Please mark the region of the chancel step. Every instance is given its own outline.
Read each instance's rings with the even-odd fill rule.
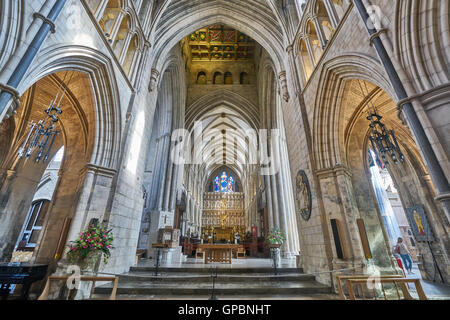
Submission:
[[[315,276],[302,274],[300,269],[290,268],[279,269],[276,276],[271,268],[218,268],[214,294],[223,296],[256,295],[268,298],[280,295],[289,295],[308,296],[316,294],[331,294],[331,288],[315,281]],[[209,268],[160,268],[158,276],[154,275],[154,267],[133,267],[130,272],[119,277],[118,298],[133,295],[137,299],[141,298],[162,296],[175,298],[180,297],[192,298],[210,295],[212,290],[212,282]],[[95,294],[100,296],[109,294],[112,285],[106,284],[95,289]]]
[[[221,267],[223,266],[217,267],[213,266],[212,268],[218,272],[218,274],[228,273],[239,274],[246,274],[261,273],[265,274],[270,273],[274,273],[273,268],[269,267]],[[158,273],[170,273],[174,274],[179,273],[188,273],[193,274],[197,273],[206,274],[211,274],[211,269],[207,267],[158,267]],[[278,268],[277,271],[278,274],[290,273],[291,274],[303,274],[303,269],[299,268]],[[130,273],[135,272],[137,273],[142,272],[148,272],[146,273],[155,272],[155,267],[136,266],[138,267],[130,267]]]

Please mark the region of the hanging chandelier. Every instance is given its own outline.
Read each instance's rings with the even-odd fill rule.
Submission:
[[[66,91],[63,87],[67,74],[66,75],[58,88],[55,98],[50,102],[49,106],[45,111],[46,116],[37,122],[31,121],[29,131],[22,146],[19,148],[18,153],[19,158],[30,158],[37,151],[36,157],[34,159],[35,163],[39,163],[41,160],[45,163],[49,158],[56,136],[61,132],[57,130],[57,124],[59,120],[58,116],[62,114],[61,103]]]
[[[389,155],[392,160],[397,165],[399,161],[404,162],[404,156],[398,144],[397,139],[394,133],[393,129],[388,129],[381,121],[382,117],[375,110],[371,110],[367,118],[370,122],[369,126],[371,131],[369,137],[372,147],[372,148],[375,153],[377,158],[381,158],[385,166],[389,164],[389,162],[386,155]]]
[[[382,116],[378,114],[377,109],[370,100],[368,103],[368,114],[367,118],[370,122],[369,126],[370,128],[369,139],[377,162],[381,164],[380,157],[384,166],[389,165],[389,161],[387,157],[388,155],[394,163],[397,164],[404,161],[405,158],[400,148],[393,129],[388,129],[385,124],[381,122]],[[365,93],[358,79],[358,82],[364,98],[370,94],[365,83],[364,84],[367,92]]]
[[[17,153],[20,158],[30,158],[34,151],[38,150],[37,154],[35,158],[35,162],[38,163],[43,159],[44,164],[48,160],[55,138],[59,132],[56,128],[56,124],[59,120],[58,116],[63,112],[59,107],[55,107],[54,105],[50,105],[50,107],[44,112],[48,115],[43,119],[34,124],[33,120],[30,125],[30,129],[24,143]]]

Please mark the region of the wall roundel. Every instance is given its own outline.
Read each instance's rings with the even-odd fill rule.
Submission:
[[[309,183],[308,179],[304,170],[299,170],[296,177],[296,196],[297,208],[299,213],[305,221],[309,221],[311,214],[311,209],[312,203],[311,192]]]

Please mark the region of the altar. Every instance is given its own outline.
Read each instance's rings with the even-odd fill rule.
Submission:
[[[197,250],[201,250],[204,254],[204,263],[206,264],[210,262],[219,262],[232,264],[233,251],[237,252],[242,245],[234,244],[200,244],[197,246]]]

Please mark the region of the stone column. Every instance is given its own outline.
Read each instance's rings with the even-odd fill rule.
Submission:
[[[305,36],[304,39],[307,49],[309,58],[310,58],[312,68],[313,67],[316,65],[315,57],[313,53],[313,51],[311,45],[310,38],[307,36]]]
[[[271,174],[273,175],[270,175],[271,185],[272,198],[273,210],[273,221],[274,227],[279,228],[280,228],[279,209],[279,202],[278,191],[275,174]]]
[[[316,30],[317,36],[318,34],[319,41],[321,45],[322,50],[326,47],[328,40],[327,40],[322,28],[322,26],[319,21],[316,15],[312,19],[313,22]]]
[[[339,19],[337,13],[333,4],[331,0],[323,0],[323,2],[325,6],[327,12],[331,23],[334,30],[338,27],[339,21]]]
[[[151,192],[150,203],[150,208],[154,210],[158,209],[157,208],[157,200],[158,192],[159,188],[158,187],[160,179],[159,180],[161,170],[162,148],[163,146],[162,141],[162,137],[160,137],[156,140],[157,142],[156,151],[155,167],[152,178],[152,184],[150,192]]]
[[[176,199],[178,183],[179,169],[180,171],[179,165],[173,164],[173,169],[174,173],[172,177],[172,181],[170,195],[169,206],[169,210],[171,211],[175,210],[176,204]]]
[[[131,32],[128,32],[126,39],[125,38],[124,43],[121,51],[117,57],[119,61],[119,62],[122,66],[124,62],[124,60],[128,52],[128,50],[133,34],[132,36]],[[130,73],[131,74],[132,65],[131,64]],[[135,51],[138,51],[138,47],[137,50]]]
[[[264,176],[265,186],[265,190],[267,198],[267,205],[266,203],[267,213],[268,226],[269,232],[275,226],[274,223],[274,219],[273,217],[274,213],[272,199],[271,185],[270,180],[270,176],[265,175],[267,176]]]
[[[296,61],[294,53],[293,46],[291,45],[286,48],[288,55],[288,62],[290,67],[291,73],[290,72],[293,82],[293,86],[295,91],[295,95],[298,95],[299,92],[304,85],[302,77],[299,76],[299,72]]]
[[[105,10],[109,1],[107,0],[101,0],[100,3],[93,14],[94,14],[96,20],[98,21],[103,17],[104,13]]]
[[[287,157],[288,153],[286,145],[284,145],[283,148],[285,151],[281,154],[284,159],[283,173],[284,183],[287,201],[288,207],[288,226],[290,226],[290,234],[292,235],[289,239],[291,242],[291,247],[294,253],[299,253],[300,249],[300,244],[297,224],[295,204],[294,203],[294,196],[292,190],[292,184],[290,178],[290,172],[289,168],[285,168],[288,160]]]
[[[167,162],[168,170],[167,174],[165,178],[165,186],[164,199],[163,210],[165,211],[169,211],[169,202],[171,195],[173,181],[174,177],[173,172],[173,168],[174,166],[171,160],[170,153],[171,153],[169,150],[168,158]],[[172,146],[168,149],[172,150]],[[169,144],[171,144],[172,145],[173,144],[169,142]]]
[[[160,179],[160,184],[158,187],[158,203],[157,207],[160,212],[163,208],[163,201],[165,189],[166,179],[166,175],[168,163],[167,162],[169,150],[169,135],[170,134],[166,133],[163,138],[163,146],[162,169]]]
[[[123,10],[120,10],[112,27],[110,31],[110,36],[108,40],[112,46],[113,43],[114,44],[118,32],[120,28],[121,23],[126,14]],[[107,29],[106,31],[108,31]]]

